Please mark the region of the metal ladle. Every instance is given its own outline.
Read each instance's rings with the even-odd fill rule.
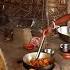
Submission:
[[[43,34],[43,37],[38,50],[36,57],[36,59],[38,59],[41,51],[42,46],[44,42],[46,36]]]

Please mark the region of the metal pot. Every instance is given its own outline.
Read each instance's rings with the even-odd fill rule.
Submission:
[[[54,62],[50,55],[46,53],[41,52],[40,55],[38,59],[45,58],[47,57],[48,58],[52,61],[53,61],[53,63],[48,65],[45,67],[41,67],[37,68],[39,67],[34,67],[29,64],[30,60],[34,59],[36,56],[37,52],[34,52],[26,54],[23,58],[23,65],[26,69],[30,70],[29,69],[42,70],[49,70],[53,69],[54,65]]]
[[[70,44],[60,44],[60,48],[61,52],[66,53],[70,53]]]
[[[58,33],[60,38],[64,41],[70,43],[70,28],[67,26],[62,26],[58,28],[56,28],[56,32]]]
[[[70,59],[70,44],[60,44],[60,48],[61,54],[65,59]]]

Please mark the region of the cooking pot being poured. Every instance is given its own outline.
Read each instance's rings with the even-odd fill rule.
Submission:
[[[59,18],[55,21],[54,20],[54,24],[52,23],[53,24],[49,27],[53,28],[51,27],[54,26],[54,28],[59,35],[62,40],[66,42],[70,42],[70,27],[69,26],[63,26],[64,23],[66,23],[66,25],[68,24],[66,22],[70,20],[70,14],[67,14]],[[60,26],[61,26],[61,27],[60,28]]]
[[[59,36],[62,40],[66,42],[70,42],[70,28],[67,26],[62,26],[56,29],[57,33],[58,31]]]

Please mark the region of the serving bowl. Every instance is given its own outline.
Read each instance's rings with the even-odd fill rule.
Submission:
[[[40,54],[38,59],[36,60],[43,59],[45,58],[50,60],[50,63],[49,64],[45,66],[41,66],[37,67],[30,64],[30,61],[36,58],[37,52],[31,52],[33,53],[29,53],[25,55],[24,54],[23,61],[23,65],[26,69],[30,70],[29,69],[42,70],[50,70],[54,68],[54,60],[49,54],[42,52]]]

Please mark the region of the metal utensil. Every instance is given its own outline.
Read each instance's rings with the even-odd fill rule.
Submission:
[[[39,56],[40,55],[41,49],[45,39],[45,35],[43,33],[43,37],[38,50],[36,57],[37,60]]]

